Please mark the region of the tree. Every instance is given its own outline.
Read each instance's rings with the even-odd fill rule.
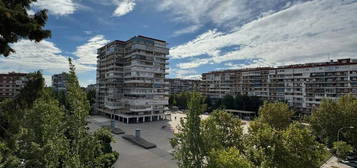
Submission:
[[[248,101],[246,110],[250,111],[254,111],[257,112],[262,104],[263,104],[262,100],[258,97],[256,96],[247,97],[249,98],[249,101]]]
[[[23,133],[21,134],[19,148],[20,157],[24,160],[24,167],[36,167],[40,168],[51,167],[61,167],[62,158],[64,157],[64,153],[67,153],[68,144],[66,139],[64,135],[63,125],[64,115],[64,109],[60,108],[58,101],[51,97],[49,93],[44,93],[41,97],[34,102],[33,108],[26,111],[25,116],[23,122]]]
[[[325,159],[327,152],[321,144],[316,141],[314,136],[311,136],[311,131],[303,125],[299,123],[290,124],[287,128],[283,130],[278,130],[273,128],[268,124],[257,121],[252,123],[251,124],[251,128],[249,129],[249,133],[246,140],[247,145],[248,145],[246,153],[247,153],[249,159],[258,167],[268,168],[272,167],[279,168],[313,167],[319,167],[321,162]]]
[[[255,121],[250,123],[249,132],[245,140],[247,147],[245,152],[248,158],[256,167],[267,168],[272,168],[270,167],[278,168],[282,168],[287,164],[284,156],[288,154],[287,150],[284,147],[281,133],[277,130],[276,130],[266,123]]]
[[[309,121],[315,135],[323,142],[332,148],[332,145],[337,139],[338,130],[342,128],[347,127],[353,126],[353,129],[344,129],[340,131],[340,139],[352,145],[355,150],[357,149],[357,98],[350,95],[346,95],[342,97],[337,101],[329,100],[323,100],[318,108],[313,111]]]
[[[187,115],[186,121],[181,118],[181,124],[178,128],[179,132],[174,134],[174,138],[170,139],[170,143],[174,149],[174,154],[173,152],[174,158],[178,160],[178,166],[182,168],[199,168],[203,167],[204,153],[204,143],[201,134],[201,122],[200,115],[203,111],[202,106],[204,100],[202,96],[198,93],[193,92],[188,102],[189,111]]]
[[[243,109],[244,103],[243,105],[242,95],[239,94],[235,96],[234,99],[234,109],[239,110],[243,110],[244,108]]]
[[[47,20],[47,11],[43,10],[39,11],[33,16],[28,14],[27,9],[30,9],[31,3],[38,1],[36,0],[23,0],[19,1],[7,0],[0,0],[0,54],[4,54],[2,55],[7,56],[11,53],[16,51],[9,46],[9,43],[16,43],[19,39],[23,38],[27,39],[34,40],[38,42],[45,38],[51,37],[51,31],[43,29]]]
[[[339,159],[346,159],[347,155],[353,151],[353,150],[352,146],[343,141],[337,141],[333,143],[333,149],[336,155]]]
[[[208,166],[206,167],[211,168],[249,168],[253,167],[251,162],[242,155],[238,149],[234,148],[226,148],[228,149],[214,150],[210,153],[210,155],[212,159]]]
[[[5,101],[0,103],[0,132],[0,167],[36,167],[40,168],[51,167],[58,168],[62,167],[85,168],[89,168],[93,167],[104,168],[111,167],[120,155],[116,152],[112,151],[110,144],[113,140],[110,132],[104,130],[100,130],[93,133],[89,132],[86,128],[86,119],[89,110],[85,92],[79,87],[78,80],[75,74],[73,65],[70,60],[71,74],[71,79],[66,91],[65,98],[68,106],[60,105],[59,101],[55,99],[51,90],[44,88],[44,80],[42,76],[39,72],[28,75],[29,80],[25,87],[15,99]]]
[[[283,129],[289,126],[291,117],[293,116],[294,112],[291,110],[290,110],[288,105],[284,103],[278,102],[274,103],[265,103],[259,110],[259,119],[261,122],[269,124],[271,126],[276,129]]]
[[[93,114],[94,110],[94,108],[96,97],[96,90],[89,90],[87,93],[87,99],[89,100],[90,108],[91,106],[90,110],[90,114]]]
[[[16,150],[16,141],[21,130],[21,126],[25,111],[25,109],[28,109],[32,107],[34,101],[39,98],[42,93],[44,86],[44,80],[40,72],[35,72],[37,73],[32,73],[27,75],[28,80],[26,85],[14,99],[9,99],[4,101],[0,103],[0,140],[4,142],[9,150],[14,151]]]
[[[222,100],[222,105],[225,107],[223,108],[230,109],[234,109],[234,97],[230,95],[225,95]]]
[[[202,136],[204,140],[207,151],[214,149],[223,149],[233,147],[243,152],[243,131],[242,124],[240,119],[236,118],[232,115],[222,110],[217,110],[211,114],[208,118],[202,121],[201,128],[202,132]]]
[[[89,102],[87,99],[86,93],[81,88],[78,81],[75,71],[75,67],[72,63],[71,59],[69,59],[69,65],[70,69],[66,89],[66,95],[65,97],[68,104],[65,115],[66,119],[65,128],[66,126],[65,134],[69,142],[70,147],[69,151],[71,155],[65,156],[66,162],[63,164],[68,167],[103,167],[114,164],[118,157],[118,153],[109,150],[108,145],[111,141],[111,137],[109,132],[101,132],[100,134],[101,136],[92,135],[87,132],[86,125],[87,124],[86,119],[89,113]],[[105,141],[102,141],[104,137]]]
[[[288,128],[282,132],[282,136],[284,141],[284,146],[288,154],[289,155],[285,155],[285,161],[286,159],[288,164],[285,168],[308,167],[321,167],[320,163],[324,160],[327,153],[323,145],[317,142],[315,136],[312,136],[312,131],[303,125],[299,123],[295,122],[295,123],[290,124]]]

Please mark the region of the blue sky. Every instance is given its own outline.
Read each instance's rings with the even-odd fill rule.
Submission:
[[[126,40],[135,35],[143,35],[164,40],[169,43],[170,53],[170,64],[169,77],[190,78],[199,78],[201,73],[215,70],[252,67],[271,66],[321,61],[343,58],[357,58],[357,0],[351,0],[194,0],[52,0],[40,0],[27,12],[31,13],[39,9],[49,9],[49,17],[46,28],[52,30],[52,37],[39,43],[23,40],[11,46],[16,49],[16,53],[6,58],[0,57],[0,72],[18,71],[29,72],[40,69],[46,77],[46,83],[50,85],[50,75],[68,70],[66,58],[71,57],[76,64],[79,78],[82,85],[95,83],[96,55],[96,49],[113,40]]]

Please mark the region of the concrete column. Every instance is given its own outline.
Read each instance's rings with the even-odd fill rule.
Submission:
[[[150,122],[154,121],[153,120],[153,116],[150,116]]]
[[[136,117],[136,123],[139,123],[139,117]]]

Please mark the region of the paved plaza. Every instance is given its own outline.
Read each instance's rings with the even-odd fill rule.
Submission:
[[[134,144],[122,138],[122,135],[113,135],[115,140],[112,144],[113,150],[118,151],[120,155],[118,161],[114,164],[115,168],[172,168],[176,168],[176,162],[172,158],[171,151],[172,153],[172,148],[169,143],[169,139],[173,137],[173,133],[178,131],[176,129],[180,122],[180,119],[186,117],[186,115],[182,113],[173,113],[171,117],[172,121],[158,121],[145,123],[133,124],[126,124],[117,121],[115,122],[116,126],[123,130],[127,134],[134,135],[134,131],[138,128],[142,130],[141,133],[141,137],[157,145],[157,147],[152,149],[145,149]],[[111,119],[101,116],[92,116],[88,119],[89,123],[89,127],[91,130],[95,130],[103,126],[109,126],[111,122]],[[246,132],[248,124],[244,124],[244,132]],[[204,119],[208,117],[208,115],[202,115],[201,118]],[[165,128],[161,127],[165,126]]]
[[[337,158],[334,156],[332,156],[325,164],[320,167],[323,168],[354,168],[352,167],[347,165],[339,162]]]

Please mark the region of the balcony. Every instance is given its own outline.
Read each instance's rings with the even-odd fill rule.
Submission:
[[[144,108],[130,108],[130,111],[133,112],[147,111],[151,111],[154,109],[151,107],[148,107]]]
[[[147,99],[127,99],[126,102],[126,104],[137,106],[148,105],[152,104],[151,103],[151,101]]]
[[[168,100],[153,100],[151,103],[154,105],[168,105]]]
[[[123,82],[125,83],[154,83],[150,80],[127,80],[125,81]]]
[[[118,109],[122,108],[122,104],[119,102],[113,102],[105,101],[104,106],[109,109],[113,110],[114,109]]]

